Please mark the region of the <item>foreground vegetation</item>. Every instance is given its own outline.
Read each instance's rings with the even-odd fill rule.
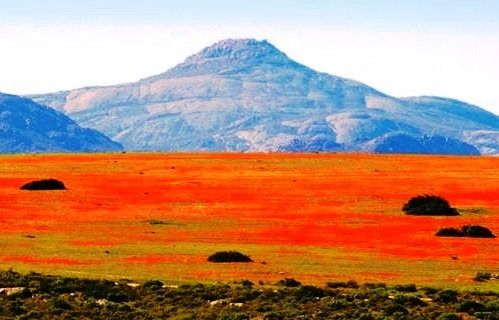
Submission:
[[[285,279],[272,286],[255,285],[247,280],[229,284],[201,284],[174,286],[167,286],[156,280],[139,283],[128,280],[117,281],[78,279],[32,273],[24,275],[12,271],[0,272],[0,317],[10,319],[228,319],[405,319],[481,319],[490,320],[499,319],[499,292],[462,292],[446,289],[418,288],[414,285],[403,285],[388,287],[383,283],[358,285],[354,282],[340,282],[328,283],[323,287],[303,285],[293,279]]]

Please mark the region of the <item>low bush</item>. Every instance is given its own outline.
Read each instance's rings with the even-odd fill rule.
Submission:
[[[388,286],[384,283],[383,283],[377,282],[379,283],[365,283],[361,286],[368,289],[388,288],[386,287]]]
[[[162,288],[164,284],[161,281],[157,280],[148,280],[150,281],[146,281],[143,285],[144,288],[149,288],[153,290],[156,290]]]
[[[472,315],[476,312],[480,312],[485,310],[485,305],[482,304],[475,301],[465,301],[459,305],[457,309],[458,312],[465,312],[471,315]]]
[[[484,282],[492,279],[492,274],[488,272],[477,272],[477,273],[473,279],[475,281],[480,282]]]
[[[403,207],[402,210],[408,215],[417,215],[440,216],[455,216],[459,215],[457,209],[451,207],[448,201],[440,196],[432,195],[422,195],[411,198]]]
[[[409,314],[409,311],[407,309],[400,305],[396,304],[392,304],[385,308],[385,313],[387,316],[391,316],[397,314],[401,314],[405,315]]]
[[[280,280],[278,283],[279,285],[287,287],[297,287],[301,285],[301,282],[298,281],[292,278],[287,278]]]
[[[63,182],[55,179],[42,179],[44,180],[40,180],[32,181],[23,185],[20,189],[23,190],[33,191],[54,190],[66,190],[66,188]]]
[[[323,289],[318,287],[306,285],[302,286],[298,286],[294,291],[294,295],[299,301],[312,299],[321,298],[325,296],[325,293]]]
[[[441,314],[437,319],[438,320],[460,320],[462,319],[461,316],[458,315],[453,313],[443,313],[445,314]]]
[[[349,281],[345,282],[327,282],[326,286],[329,288],[333,289],[342,288],[351,288],[355,289],[359,288],[359,286],[357,282],[353,281]]]
[[[253,262],[253,260],[248,256],[242,253],[235,251],[224,251],[220,252],[217,252],[208,257],[208,261],[210,262],[217,263],[246,263]]]
[[[398,295],[394,297],[393,302],[397,304],[401,305],[405,307],[412,307],[410,308],[421,306],[426,306],[427,304],[419,298],[418,297],[409,295],[410,296],[404,295]]]
[[[499,299],[498,299],[494,301],[490,301],[490,302],[486,304],[486,307],[487,311],[494,312],[498,312],[499,314]]]
[[[497,237],[487,228],[482,226],[476,225],[472,225],[474,226],[463,226],[462,229],[465,233],[467,237],[480,238],[493,238]]]
[[[443,228],[438,231],[435,235],[441,237],[460,237],[483,238],[495,238],[496,236],[487,228],[482,226],[476,225],[470,226],[463,226],[459,229],[455,228]]]
[[[441,291],[437,294],[437,298],[436,300],[443,303],[451,303],[456,302],[459,295],[457,291],[449,289]]]
[[[435,235],[435,236],[442,237],[464,237],[465,235],[465,234],[461,229],[450,227],[446,228],[441,228]]]
[[[408,284],[404,285],[398,285],[394,286],[394,289],[400,292],[417,292],[417,288],[415,284]]]

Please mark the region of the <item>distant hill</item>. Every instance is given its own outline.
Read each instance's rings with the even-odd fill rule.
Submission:
[[[120,143],[128,150],[212,151],[345,151],[481,154],[499,154],[499,117],[478,107],[454,100],[435,97],[395,98],[380,92],[362,83],[315,71],[292,60],[267,41],[245,39],[222,41],[202,50],[167,72],[133,83],[104,87],[94,87],[56,93],[32,96],[34,100],[66,113],[81,125],[99,130]]]
[[[17,96],[0,93],[0,153],[58,152],[86,152],[115,151],[123,149],[121,145],[111,140],[102,134],[94,130],[82,128],[72,120],[66,116],[48,107],[40,105],[28,99]]]

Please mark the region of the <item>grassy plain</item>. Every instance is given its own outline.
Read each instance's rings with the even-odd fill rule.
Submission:
[[[359,282],[413,283],[422,285],[499,290],[499,280],[480,283],[471,280],[478,271],[499,272],[499,239],[439,238],[433,235],[441,227],[457,227],[467,224],[480,224],[499,234],[499,158],[479,157],[412,156],[336,154],[140,154],[29,155],[0,156],[0,269],[12,268],[22,272],[34,271],[71,276],[106,278],[160,279],[169,283],[247,279],[268,282],[293,277],[305,283],[322,284],[328,281],[355,280]],[[425,193],[438,194],[448,199],[463,214],[458,217],[409,217],[401,213],[401,207],[410,197]],[[211,253],[223,250],[237,250],[250,255],[256,262],[248,264],[212,264],[205,260]],[[42,178],[56,178],[64,181],[69,190],[36,192],[18,190],[23,183]]]

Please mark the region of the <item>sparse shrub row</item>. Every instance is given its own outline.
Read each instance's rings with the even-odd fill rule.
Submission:
[[[488,292],[484,293],[462,292],[429,288],[418,288],[413,284],[390,287],[382,283],[358,284],[354,281],[344,282],[330,282],[324,287],[303,285],[295,279],[287,278],[274,285],[255,287],[251,281],[245,280],[237,283],[208,285],[203,284],[168,286],[158,280],[151,280],[138,285],[132,285],[133,281],[124,279],[117,281],[78,279],[43,275],[35,273],[24,275],[10,271],[0,273],[0,289],[18,288],[7,295],[3,289],[0,299],[0,318],[5,319],[364,319],[463,319],[472,317],[487,320],[499,320],[499,293]]]

